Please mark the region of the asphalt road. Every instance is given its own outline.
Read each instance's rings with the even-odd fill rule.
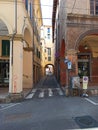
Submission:
[[[73,97],[59,96],[55,95],[50,97],[36,98],[32,98],[29,100],[24,100],[23,102],[6,104],[0,104],[0,130],[69,130],[67,129],[74,130],[78,130],[83,129],[90,130],[94,129],[98,130],[98,97],[91,97],[87,98],[79,97]],[[48,86],[49,88],[51,87],[49,86]]]

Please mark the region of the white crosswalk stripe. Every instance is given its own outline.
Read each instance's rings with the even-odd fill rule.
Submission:
[[[35,88],[37,89],[33,89],[31,92],[25,99],[29,99],[37,97],[38,98],[52,97],[57,95],[62,96],[64,95],[63,90],[62,92],[61,88],[53,88],[55,89],[49,88]]]
[[[39,98],[43,98],[44,96],[44,90],[42,90],[39,95]]]
[[[30,92],[34,93],[38,90],[36,89],[34,89]]]
[[[31,99],[34,95],[36,93],[32,93],[28,95],[25,99]]]
[[[49,87],[48,92],[49,90],[49,95],[50,97],[53,96],[52,88],[51,90]]]
[[[61,94],[61,96],[64,95],[61,89],[59,88],[57,88],[57,90],[60,96]]]
[[[37,91],[37,89],[33,89],[30,94],[26,97],[26,99],[30,99],[34,96],[36,91]]]

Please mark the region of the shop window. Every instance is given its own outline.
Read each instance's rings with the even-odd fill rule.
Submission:
[[[78,74],[81,79],[83,76],[88,76],[90,79],[91,71],[91,55],[87,53],[83,53],[85,54],[81,53],[81,54],[78,54]]]
[[[5,83],[3,84],[8,83],[9,83],[9,61],[4,60],[0,60],[0,83],[2,84]]]

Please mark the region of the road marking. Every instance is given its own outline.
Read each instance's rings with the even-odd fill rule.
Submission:
[[[27,99],[31,99],[34,95],[36,93],[32,93],[30,94],[26,97],[24,98]]]
[[[98,103],[95,102],[87,98],[84,99],[86,100],[94,105],[98,105]]]
[[[83,130],[98,130],[98,128],[91,128],[87,129],[89,128],[84,128]],[[72,130],[81,130],[83,129],[69,129]],[[65,129],[64,128],[64,130],[65,130]]]
[[[39,98],[43,98],[44,96],[44,90],[42,90],[39,95]]]
[[[51,88],[49,88],[48,91],[49,91],[49,95],[50,97],[53,96],[53,93]]]
[[[36,89],[34,89],[30,92],[34,93],[38,90]]]
[[[56,88],[60,96],[64,95],[63,94],[62,90],[60,88]]]
[[[6,110],[7,109],[15,106],[20,104],[22,103],[18,103],[10,105],[4,107],[3,105],[3,108],[0,109],[0,112],[2,110]]]

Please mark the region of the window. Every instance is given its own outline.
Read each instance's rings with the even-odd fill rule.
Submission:
[[[98,0],[90,0],[90,14],[94,15],[98,15]]]
[[[36,56],[39,57],[39,52],[37,47],[36,52]]]
[[[50,28],[47,28],[47,38],[50,39]]]
[[[51,48],[47,48],[48,50],[48,54],[50,57],[51,53]]]
[[[10,41],[8,40],[2,40],[2,56],[9,56],[10,54]]]
[[[30,19],[32,19],[32,4],[30,2]]]
[[[28,0],[25,0],[25,7],[28,12]]]
[[[48,39],[50,39],[50,34],[47,35]]]
[[[45,54],[46,53],[46,49],[44,49]]]
[[[50,28],[47,28],[47,33],[50,33]]]
[[[48,60],[49,61],[51,61],[51,57],[49,55]]]

